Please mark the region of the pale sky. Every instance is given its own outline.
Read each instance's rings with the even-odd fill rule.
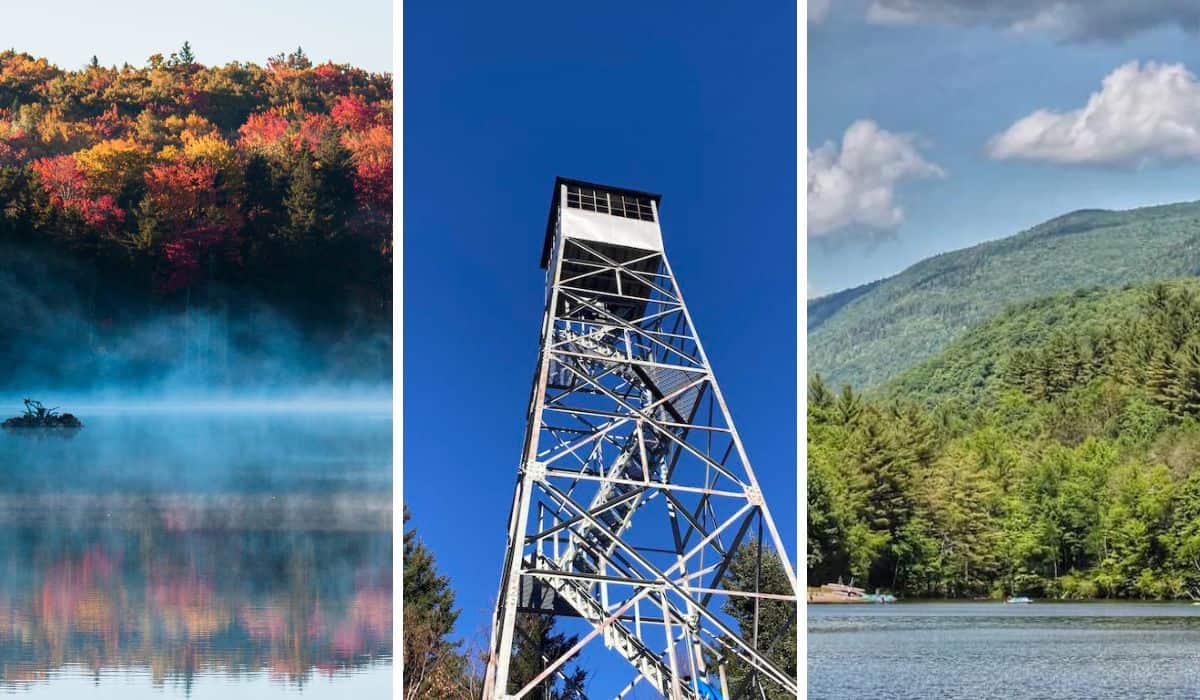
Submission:
[[[809,296],[822,295],[891,275],[929,256],[1012,234],[1058,215],[1082,208],[1120,209],[1200,198],[1200,3],[1161,0],[834,0],[810,5],[808,36]]]
[[[198,61],[207,65],[222,64],[234,60],[264,63],[269,56],[301,46],[315,63],[331,60],[375,71],[392,71],[392,4],[390,0],[207,0],[189,3],[169,3],[162,0],[55,0],[38,2],[7,3],[0,24],[0,48],[13,48],[46,58],[63,68],[79,68],[96,55],[103,65],[129,63],[142,66],[152,53],[168,55],[189,40]]]

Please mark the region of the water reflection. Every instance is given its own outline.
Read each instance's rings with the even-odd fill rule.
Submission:
[[[245,416],[231,423],[224,415],[166,424],[168,435],[146,430],[145,416],[115,415],[84,419],[88,427],[70,441],[30,440],[0,435],[0,680],[7,690],[61,689],[61,697],[78,696],[72,679],[89,678],[88,695],[125,697],[154,689],[173,688],[193,696],[197,690],[244,680],[253,698],[326,688],[339,697],[355,676],[387,670],[391,662],[390,420],[343,416]],[[384,681],[368,696],[388,697]]]

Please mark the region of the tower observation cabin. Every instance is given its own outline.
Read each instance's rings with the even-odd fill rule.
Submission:
[[[565,240],[584,241],[597,254],[627,267],[631,271],[653,275],[660,264],[656,254],[664,251],[658,213],[662,195],[559,177],[556,181],[547,224],[540,266],[548,271],[547,288],[551,286],[554,267],[551,263],[561,253]],[[607,299],[607,306],[612,313],[625,319],[637,318],[645,306],[644,300],[650,290],[639,277],[624,275],[613,269],[595,271],[573,256],[563,260],[561,279],[575,279],[575,286],[591,291]]]

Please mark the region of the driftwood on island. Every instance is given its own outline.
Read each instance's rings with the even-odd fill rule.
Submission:
[[[24,400],[25,410],[24,414],[4,420],[2,428],[83,428],[81,421],[70,413],[59,413],[57,408],[46,408],[41,402],[28,398]]]

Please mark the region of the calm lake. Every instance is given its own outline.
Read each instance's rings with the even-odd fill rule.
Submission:
[[[1184,603],[1035,603],[1011,606],[1000,603],[902,603],[884,606],[811,605],[807,607],[808,697],[813,699],[892,698],[1193,698],[1200,696],[1200,607]]]
[[[392,667],[391,417],[387,406],[324,410],[280,406],[210,405],[121,410],[70,406],[86,426],[72,437],[0,432],[0,692],[34,698],[376,698],[390,698]]]

